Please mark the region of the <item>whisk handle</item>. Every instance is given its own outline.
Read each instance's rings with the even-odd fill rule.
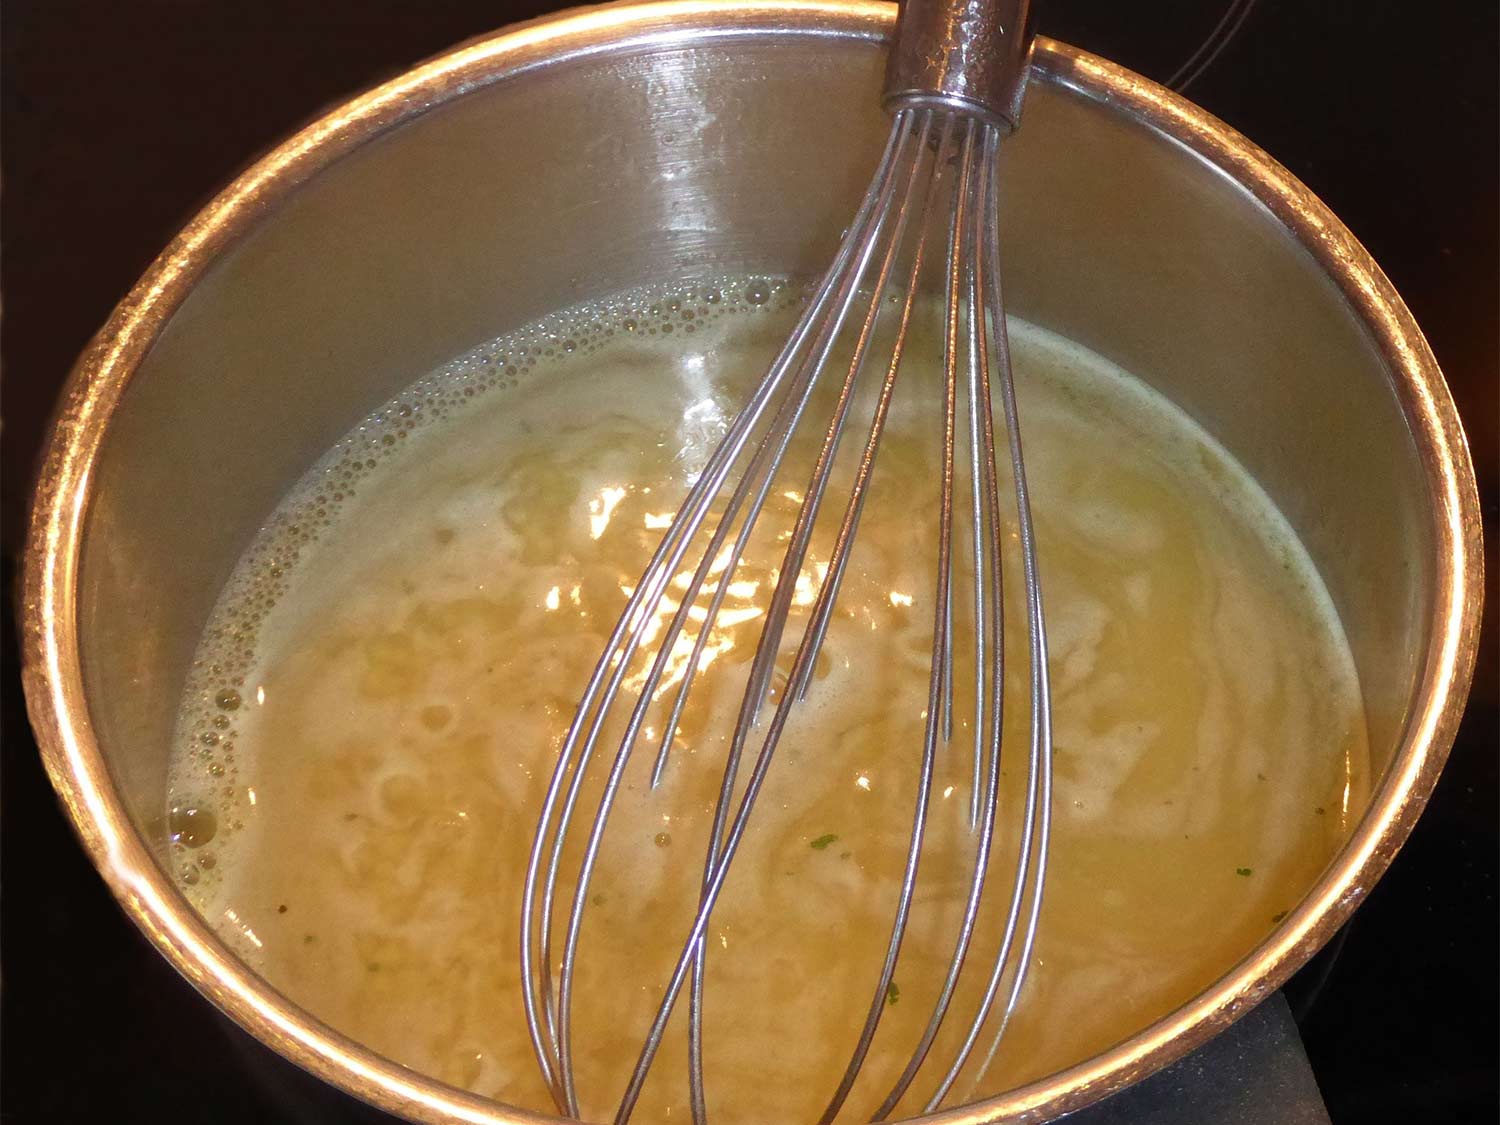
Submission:
[[[1029,0],[902,0],[892,49],[888,59],[883,102],[890,111],[912,106],[941,106],[982,116],[1011,131],[1018,125],[1034,34]]]

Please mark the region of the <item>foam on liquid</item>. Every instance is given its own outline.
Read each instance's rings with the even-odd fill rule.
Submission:
[[[791,322],[795,291],[752,278],[714,288],[627,295],[490,343],[415,384],[338,444],[287,498],[243,560],[207,627],[185,696],[170,781],[172,852],[186,890],[227,941],[277,987],[339,1030],[412,1067],[505,1101],[550,1109],[522,1021],[517,953],[520,880],[542,792],[581,688],[657,536]],[[1310,561],[1272,504],[1222,448],[1168,402],[1104,360],[1040,329],[1012,323],[1051,648],[1057,769],[1053,852],[1040,938],[1022,1005],[987,1071],[981,1048],[951,1100],[993,1092],[1082,1060],[1167,1012],[1227,970],[1289,910],[1346,835],[1367,794],[1367,749],[1355,675],[1339,624]],[[814,1119],[836,1084],[869,1004],[887,938],[915,800],[932,632],[939,371],[933,337],[916,333],[851,565],[808,702],[791,722],[710,932],[705,1008],[708,1102],[718,1122]],[[803,475],[790,472],[727,596],[660,790],[648,788],[663,713],[647,721],[591,887],[579,959],[574,1039],[585,1116],[608,1117],[624,1085],[693,906],[726,737]],[[933,1006],[968,883],[972,697],[958,691],[952,743],[940,748],[915,911],[876,1043],[845,1115],[869,1115],[905,1062]],[[1014,856],[1027,730],[1025,629],[1012,569],[1007,596],[1007,737],[997,864]],[[966,1029],[995,947],[1010,882],[996,866],[969,969],[934,1058],[901,1110],[914,1113]],[[638,1120],[688,1114],[681,1009],[652,1072]],[[816,541],[792,611],[803,622],[827,539]],[[667,684],[680,681],[694,636],[692,627],[670,661]],[[961,686],[969,633],[954,638]],[[972,579],[959,568],[956,610]],[[670,597],[647,638],[672,616]]]

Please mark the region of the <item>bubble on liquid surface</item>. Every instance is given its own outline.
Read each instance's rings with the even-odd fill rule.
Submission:
[[[168,821],[170,839],[174,843],[180,843],[190,848],[199,848],[211,842],[217,833],[218,819],[214,811],[202,804],[177,804],[170,809]]]

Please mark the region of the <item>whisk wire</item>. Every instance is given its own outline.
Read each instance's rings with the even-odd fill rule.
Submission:
[[[565,1052],[552,988],[551,917],[557,868],[582,777],[607,711],[622,678],[629,657],[620,653],[622,641],[639,640],[648,597],[655,602],[705,516],[713,498],[815,326],[821,322],[840,277],[861,248],[869,218],[894,167],[904,131],[893,128],[876,175],[835,258],[810,302],[808,314],[798,323],[760,385],[734,420],[685,498],[634,589],[591,674],[549,780],[523,883],[520,955],[524,1012],[538,1065],[560,1111],[577,1116],[576,1092],[565,1078]],[[545,883],[538,902],[538,879],[549,839],[552,843]],[[557,803],[570,776],[572,780],[560,815]],[[555,814],[558,822],[555,836],[551,831]],[[585,721],[594,716],[585,735]]]
[[[948,1013],[975,931],[989,863],[997,807],[1002,718],[1003,647],[997,647],[992,661],[986,661],[985,628],[1000,634],[1000,597],[986,598],[986,581],[997,594],[1001,587],[1000,554],[996,540],[998,489],[992,420],[982,419],[981,386],[988,387],[988,355],[984,327],[981,268],[977,255],[990,168],[982,156],[976,157],[992,127],[974,124],[967,137],[950,238],[953,248],[962,244],[962,257],[950,255],[948,301],[949,349],[957,349],[957,311],[962,307],[966,339],[973,562],[975,577],[975,662],[976,675],[973,814],[981,815],[970,886],[952,957],[924,1032],[899,1078],[871,1119],[885,1120],[900,1102],[923,1065]],[[979,180],[978,207],[968,206],[970,177]],[[996,550],[984,551],[991,542]]]
[[[820,1120],[820,1125],[832,1121],[846,1100],[867,1055],[884,1011],[914,891],[920,842],[926,819],[947,666],[943,639],[950,619],[945,598],[952,519],[942,518],[939,527],[939,581],[935,635],[916,811],[892,932],[874,994],[848,1065]],[[898,373],[920,281],[930,215],[951,151],[955,123],[950,115],[945,120],[923,206],[922,217],[884,391],[886,404]],[[846,526],[851,539],[865,495],[865,487],[885,420],[883,409],[872,427],[868,455],[851,501]],[[951,500],[953,439],[953,379],[945,377],[944,439],[941,490]]]
[[[1018,864],[1016,899],[1021,897],[1029,880],[1030,888],[1026,925],[1002,1020],[983,1064],[977,1069],[974,1081],[977,1086],[993,1060],[1016,1008],[1036,942],[1050,841],[1053,773],[1052,714],[1048,653],[1033,520],[1023,454],[1019,417],[1003,314],[997,310],[996,340],[1002,352],[1000,391],[1011,457],[1028,617],[1031,723],[1030,756],[1023,840],[1029,841],[1035,830],[1035,851]],[[993,310],[1004,309],[998,261],[998,239],[990,239],[985,246]],[[998,186],[992,182],[991,191],[998,205]]]
[[[672,711],[665,727],[652,782],[653,787],[659,782],[681,714],[694,678],[701,665],[702,654],[722,606],[723,596],[727,591],[786,449],[801,411],[812,391],[812,382],[808,381],[803,390],[798,409],[785,429],[778,432],[781,440],[761,482],[756,501],[751,507],[715,592],[702,626],[698,631],[693,650],[678,688]],[[779,631],[773,635],[769,644],[763,639],[758,647],[752,673],[754,709],[749,717],[752,724],[764,698],[771,665],[763,656],[768,649],[773,659],[779,645]],[[671,651],[687,611],[696,601],[702,582],[701,576],[695,576],[683,598],[682,607],[662,647],[663,656]],[[863,365],[869,327],[868,319],[854,354],[844,392],[840,399],[837,417],[841,420],[847,411],[849,388]],[[815,359],[810,356],[803,360],[803,370],[810,379],[818,370],[834,344],[831,334],[814,348]],[[905,114],[897,122],[892,136],[898,138],[898,157],[911,139],[911,114]],[[841,292],[851,301],[861,270],[853,270],[843,279]],[[718,544],[731,516],[727,514],[705,557],[705,563],[716,557]],[[890,186],[888,181],[881,185],[882,201],[877,227],[884,224],[890,202],[883,196]],[[656,668],[647,682],[652,691],[659,680],[661,669]],[[812,522],[799,520],[799,529],[810,533]],[[800,569],[801,549],[795,555],[798,567],[789,572],[795,575]],[[815,491],[810,489],[805,495],[821,496],[822,486]],[[774,609],[766,617],[773,620],[778,617]],[[795,587],[786,586],[788,600]],[[837,442],[837,431],[833,431],[830,440]],[[798,533],[794,533],[793,542],[799,542]],[[816,501],[811,514],[816,515]],[[788,573],[784,565],[780,573]],[[815,484],[821,479],[815,474]],[[737,505],[732,500],[731,511]],[[747,477],[756,471],[752,468]]]
[[[1005,425],[1025,591],[1031,726],[1019,842],[1002,932],[984,991],[953,1060],[924,1105],[930,1112],[947,1097],[992,1021],[997,1025],[973,1083],[990,1067],[1015,1010],[1034,951],[1050,835],[1051,765],[1050,687],[1035,546],[999,274],[998,228],[1000,124],[957,108],[925,105],[898,110],[881,163],[839,250],[780,353],[691,486],[637,583],[588,682],[550,776],[526,871],[521,923],[522,986],[529,1034],[545,1081],[560,1111],[576,1118],[579,1106],[571,1033],[576,962],[589,891],[610,816],[647,715],[676,676],[675,691],[651,772],[652,788],[660,783],[712,631],[798,429],[846,323],[864,300],[854,344],[805,489],[784,550],[749,667],[720,779],[695,911],[614,1116],[623,1125],[635,1109],[683,986],[688,986],[688,1080],[694,1125],[706,1125],[703,1015],[707,928],[795,704],[806,697],[850,558],[909,337],[938,200],[948,192],[943,280],[941,454],[932,655],[911,829],[891,929],[863,1026],[819,1124],[828,1125],[841,1113],[868,1058],[892,987],[916,892],[939,747],[952,742],[955,700],[955,546],[966,540],[972,564],[974,688],[968,826],[976,841],[963,911],[941,987],[907,1063],[870,1119],[883,1120],[896,1110],[921,1072],[948,1016],[981,919],[999,809],[1006,650],[997,423]],[[886,313],[888,292],[900,309],[848,497],[784,681],[773,686],[792,606],[860,384]],[[559,958],[554,958],[558,886],[569,834],[594,751],[642,643],[661,641],[642,679],[599,794],[569,897]],[[706,546],[674,606],[666,598],[678,568],[717,508]],[[673,663],[689,619],[698,623],[686,664]],[[959,492],[967,491],[968,535],[954,534]],[[760,745],[742,783],[742,763],[753,729]],[[658,636],[653,622],[666,604],[671,616]],[[960,488],[960,444],[969,488]],[[759,711],[774,700],[763,731]]]
[[[930,1113],[942,1103],[973,1053],[1008,969],[1012,980],[1004,1009],[986,1055],[969,1082],[973,1092],[993,1062],[1013,1014],[1032,959],[1039,916],[1050,835],[1052,770],[1050,683],[1034,533],[1021,442],[999,267],[998,235],[994,228],[999,216],[999,136],[992,131],[986,138],[985,153],[983,272],[989,298],[992,343],[1010,457],[1027,608],[1030,722],[1028,776],[1016,868],[1001,942],[978,1010],[952,1064],[923,1107]],[[984,426],[993,434],[993,399],[987,366],[981,373]],[[1019,957],[1012,961],[1011,954],[1022,912],[1027,916]]]
[[[805,630],[795,655],[787,689],[779,699],[713,872],[704,891],[702,902],[652,1026],[616,1121],[623,1122],[633,1107],[680,989],[695,947],[702,935],[747,825],[798,693],[791,688],[810,672],[812,658],[811,635]],[[832,574],[851,548],[858,510],[873,466],[873,449],[867,445],[840,531],[831,554],[827,573]],[[811,615],[815,619],[831,609],[833,586],[826,578],[816,593]],[[876,413],[882,426],[889,407],[889,397],[899,359],[893,361]],[[925,230],[930,202],[925,204],[921,229]],[[879,429],[872,429],[871,444],[879,443]],[[929,181],[927,199],[934,195],[934,182]],[[781,581],[795,581],[795,575],[782,575]],[[904,339],[904,328],[897,341]]]
[[[870,302],[816,463],[780,570],[778,575],[792,577],[791,581],[780,580],[758,644],[757,656],[777,653],[790,605],[790,593],[795,590],[795,576],[801,572],[803,560],[854,395],[855,384],[863,372],[881,312],[879,296],[885,290],[906,232],[911,210],[913,188],[921,161],[913,161],[901,192],[894,225],[872,287],[877,299]],[[710,834],[704,874],[704,887],[720,854],[724,825],[744,746],[761,690],[752,674],[742,704],[740,719],[726,762]],[[689,1005],[690,1097],[696,1124],[706,1120],[703,1087],[701,1018],[704,947],[701,939],[695,951]],[[924,151],[931,128],[931,113],[905,113],[897,128],[911,130],[911,118],[921,121],[913,135],[916,152]],[[713,625],[713,609],[700,632],[700,640]],[[817,659],[813,650],[806,665],[810,669]],[[789,681],[785,693],[793,695],[794,685]],[[811,634],[804,632],[804,645]]]

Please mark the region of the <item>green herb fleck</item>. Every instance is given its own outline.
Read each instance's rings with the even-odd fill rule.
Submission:
[[[1278,924],[1287,917],[1288,911],[1282,911],[1272,916],[1271,921],[1274,924]]]
[[[1320,816],[1325,814],[1325,809],[1320,806],[1314,809],[1315,814]]]
[[[900,995],[900,991],[896,982],[893,979],[888,985],[886,991],[886,1001],[888,1005],[894,1005],[899,1001]]]
[[[374,973],[380,971],[381,967],[381,964],[377,962],[367,963],[367,971]]]
[[[815,850],[824,850],[840,838],[835,834],[830,833],[819,837],[811,841],[810,847]]]
[[[1247,867],[1239,867],[1235,869],[1237,875],[1243,877],[1249,877],[1252,873],[1252,869]]]
[[[849,859],[852,855],[852,851],[842,851],[839,857],[841,860],[845,860]]]
[[[604,905],[606,901],[606,896],[600,892],[592,896],[591,904],[596,907],[600,907]]]
[[[313,944],[317,942],[316,936],[312,934],[305,934],[303,940],[304,944]]]

